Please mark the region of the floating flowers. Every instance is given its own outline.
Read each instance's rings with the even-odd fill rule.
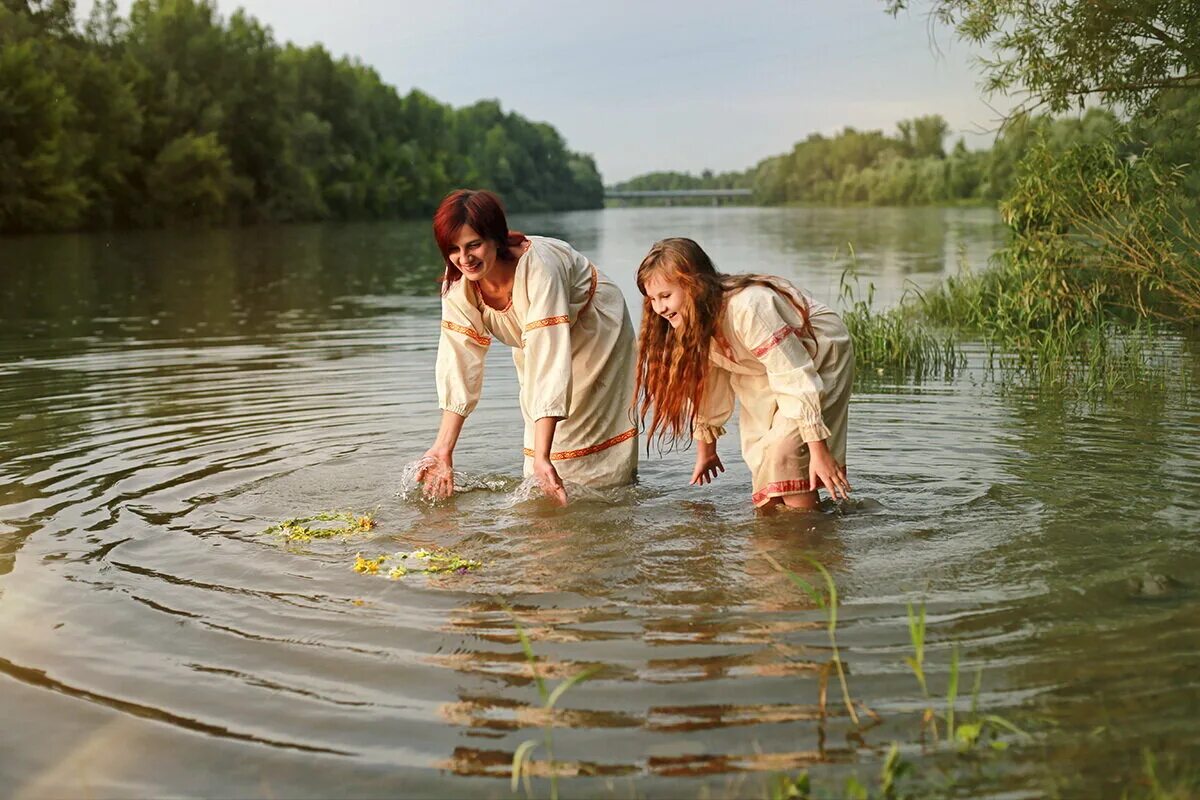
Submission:
[[[357,514],[350,512],[322,512],[311,516],[291,518],[266,529],[263,534],[278,534],[290,542],[307,542],[316,539],[323,539],[369,531],[376,526],[372,514]],[[310,526],[313,522],[343,522],[343,525],[334,527]]]
[[[467,559],[451,551],[418,549],[414,551],[380,555],[373,558],[364,557],[361,553],[357,553],[353,567],[355,572],[374,575],[383,574],[392,579],[398,579],[410,573],[430,573],[453,572],[460,574],[482,567],[482,561]]]

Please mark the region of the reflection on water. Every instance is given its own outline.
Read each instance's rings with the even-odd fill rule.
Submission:
[[[763,796],[765,773],[809,767],[823,786],[874,773],[893,740],[924,775],[956,777],[962,795],[1115,795],[1141,772],[1141,749],[1198,758],[1200,676],[1200,410],[1191,396],[1151,394],[1087,406],[992,388],[971,368],[953,382],[861,383],[853,400],[849,457],[857,499],[821,513],[756,516],[748,503],[749,472],[726,445],[726,472],[710,488],[689,487],[691,451],[643,455],[636,486],[599,494],[571,486],[571,505],[558,509],[521,477],[521,426],[511,362],[502,346],[490,353],[483,400],[454,454],[462,492],[436,503],[423,497],[410,472],[436,433],[437,254],[424,223],[21,238],[0,242],[0,662],[0,774],[16,796],[505,796],[516,746],[551,729],[565,796]],[[998,242],[995,213],[987,210],[703,209],[618,209],[513,220],[522,230],[570,238],[636,299],[632,273],[651,242],[669,234],[697,237],[724,269],[781,272],[832,303],[850,257],[887,303],[964,265],[980,269]],[[965,686],[982,667],[979,704],[1038,734],[978,768],[964,769],[951,750],[920,747],[921,692],[903,660],[909,650],[906,603],[925,601],[929,617],[927,669],[933,694],[944,697],[953,643],[961,652]],[[826,614],[767,562],[766,555],[817,585],[811,557],[833,572],[842,598],[836,636],[854,699],[880,714],[856,731],[831,681],[824,716],[819,702],[831,657]],[[484,564],[470,573],[409,574],[395,581],[353,572],[354,553],[445,548]],[[329,510],[373,512],[376,528],[295,544],[262,532],[281,519]],[[536,689],[596,668],[547,712]],[[1200,375],[1193,343],[1180,343],[1180,370]],[[522,651],[517,623],[532,640],[533,660]],[[539,752],[533,774],[550,770]]]

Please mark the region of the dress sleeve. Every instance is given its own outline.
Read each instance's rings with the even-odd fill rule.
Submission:
[[[732,414],[734,407],[734,395],[732,389],[730,372],[710,363],[705,378],[705,389],[694,420],[693,439],[709,443],[715,442],[718,437],[725,434],[724,425]]]
[[[765,366],[769,384],[782,415],[795,421],[802,439],[807,442],[827,439],[831,434],[822,417],[823,382],[806,344],[811,347],[811,339],[802,338],[800,314],[786,297],[773,290],[756,296],[735,320],[741,329],[739,333],[753,354]]]
[[[473,411],[479,400],[482,388],[484,359],[491,341],[491,337],[479,331],[486,330],[478,309],[470,308],[456,296],[456,290],[461,291],[462,287],[453,287],[443,299],[440,337],[435,372],[440,408],[466,417]]]
[[[528,391],[527,409],[534,420],[547,417],[566,418],[571,404],[572,386],[572,356],[569,308],[569,265],[565,255],[552,248],[539,248],[535,247],[531,255],[525,284],[529,302],[523,331],[524,365],[524,385]]]

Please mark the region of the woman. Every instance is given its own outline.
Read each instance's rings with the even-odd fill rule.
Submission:
[[[637,284],[645,298],[637,366],[637,391],[642,419],[653,410],[648,436],[671,442],[689,435],[697,441],[697,454],[691,484],[706,484],[725,470],[715,448],[737,399],[741,407],[740,422],[742,453],[752,472],[754,506],[781,505],[809,509],[817,507],[817,489],[824,486],[835,499],[847,498],[850,488],[845,471],[846,433],[849,397],[853,374],[853,354],[849,333],[837,314],[780,278],[763,275],[722,275],[695,241],[673,237],[654,244],[638,269]]]
[[[524,474],[535,476],[546,494],[566,505],[564,480],[599,488],[631,483],[637,467],[636,429],[628,411],[633,392],[635,348],[633,330],[621,291],[581,254],[562,241],[510,232],[500,199],[488,191],[460,190],[448,194],[435,213],[432,227],[446,264],[442,293],[442,321],[436,375],[442,419],[436,441],[426,454],[433,464],[417,474],[431,496],[447,496],[453,493],[452,455],[464,422],[477,404],[481,390],[485,355],[493,339],[510,346],[520,385],[520,404],[524,422]]]

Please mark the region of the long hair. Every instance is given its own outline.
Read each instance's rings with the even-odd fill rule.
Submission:
[[[512,248],[525,241],[526,237],[518,231],[509,231],[504,207],[498,196],[486,190],[459,189],[451,192],[444,197],[433,215],[433,233],[445,263],[442,294],[448,292],[453,283],[462,277],[461,271],[452,265],[449,258],[449,250],[460,230],[469,224],[482,238],[496,242],[498,258],[507,262],[514,258]]]
[[[746,274],[730,275],[719,273],[705,251],[692,239],[677,237],[662,240],[654,244],[639,266],[636,285],[644,298],[636,372],[635,411],[645,428],[646,415],[651,414],[646,443],[657,436],[660,446],[692,439],[696,414],[704,397],[711,341],[726,345],[721,329],[727,296],[753,285],[766,286],[786,297],[802,316],[801,336],[816,342],[807,306],[768,276]],[[683,289],[682,323],[678,329],[654,311],[645,284],[655,276],[677,284]]]

